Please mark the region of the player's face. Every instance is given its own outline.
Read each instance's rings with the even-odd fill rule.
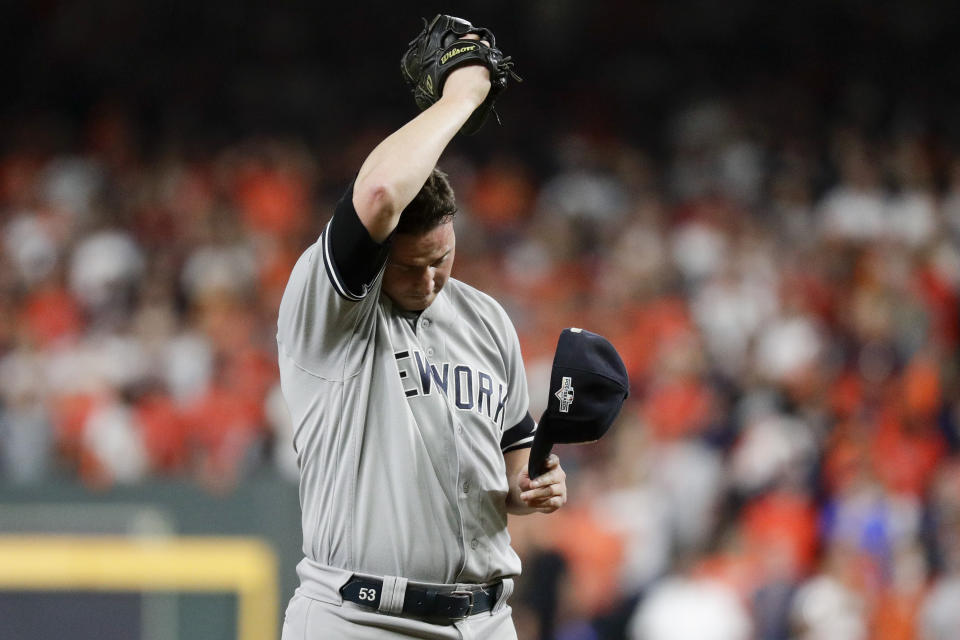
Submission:
[[[455,248],[455,237],[452,221],[423,234],[396,234],[393,239],[389,257],[383,278],[383,290],[397,306],[408,311],[422,311],[432,303],[449,278],[453,263]]]

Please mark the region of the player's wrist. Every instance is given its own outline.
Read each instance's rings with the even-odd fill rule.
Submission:
[[[450,103],[461,104],[471,107],[471,111],[482,104],[491,90],[491,84],[488,73],[484,67],[474,66],[456,71],[451,75],[443,89],[440,101]],[[463,72],[470,72],[470,78],[463,75],[457,76]]]
[[[494,101],[506,87],[509,79],[522,80],[515,72],[512,57],[504,54],[496,45],[494,34],[488,29],[474,26],[468,21],[456,17],[438,14],[411,43],[401,59],[401,70],[419,108],[425,110],[441,101],[472,105],[473,109],[459,131],[469,136],[476,133],[483,125],[490,113],[494,113]]]
[[[475,95],[469,95],[454,94],[440,98],[439,104],[444,105],[455,110],[466,119],[477,108],[483,103],[484,100]]]

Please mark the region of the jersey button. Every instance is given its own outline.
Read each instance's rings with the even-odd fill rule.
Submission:
[[[435,351],[432,347],[428,347],[426,350],[426,354],[428,357],[432,357],[434,355]]]
[[[463,492],[468,495],[470,488],[470,484],[469,480],[465,480],[463,484]]]
[[[473,539],[472,539],[470,543],[471,549],[475,550],[477,549],[479,545],[479,541],[475,538]]]
[[[429,328],[431,324],[431,320],[428,318],[423,318],[421,321],[421,326],[424,328]]]

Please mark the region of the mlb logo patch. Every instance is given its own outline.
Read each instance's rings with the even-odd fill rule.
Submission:
[[[560,402],[559,409],[560,413],[569,413],[574,397],[574,388],[572,384],[572,378],[565,375],[562,379],[561,387],[554,394]]]

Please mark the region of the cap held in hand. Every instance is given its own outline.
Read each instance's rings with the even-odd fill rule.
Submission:
[[[603,336],[578,328],[563,329],[559,338],[552,368],[548,405],[539,423],[531,449],[528,470],[531,479],[545,472],[545,462],[554,443],[582,443],[595,441],[605,434],[620,412],[623,402],[629,394],[629,381],[623,361],[611,343]]]

